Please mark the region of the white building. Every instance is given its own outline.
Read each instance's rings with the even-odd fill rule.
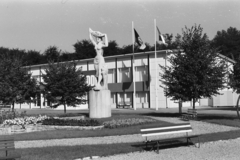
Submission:
[[[135,108],[150,108],[154,109],[163,108],[174,108],[178,107],[178,103],[173,101],[169,98],[165,97],[164,93],[164,89],[160,85],[160,79],[159,72],[161,72],[159,65],[165,66],[170,64],[169,63],[166,58],[175,51],[173,50],[160,50],[155,53],[155,51],[136,53],[134,53],[135,79],[136,97],[135,95],[136,106],[133,106],[133,91],[133,70],[132,66],[133,62],[133,54],[118,55],[114,56],[104,57],[108,67],[108,87],[111,92],[111,98],[112,108],[116,108],[119,103],[123,102],[132,102],[130,107]],[[220,92],[225,94],[209,99],[203,99],[195,105],[205,105],[220,106],[223,104],[225,106],[231,105],[236,101],[235,94],[232,94],[232,90],[224,90]],[[95,83],[95,72],[94,68],[93,59],[86,59],[77,61],[77,66],[82,68],[83,73],[87,76],[87,82],[92,85],[96,84]],[[38,95],[36,103],[26,104],[16,104],[14,108],[44,108],[49,107],[49,103],[44,97],[42,94]],[[47,64],[40,65],[29,66],[33,77],[37,79],[39,82],[43,82],[42,76],[45,72],[45,68],[47,67]],[[88,104],[84,105],[80,105],[76,107],[67,107],[70,109],[84,109],[88,108]],[[234,61],[221,55],[219,56],[224,59],[231,64]],[[187,102],[182,104],[185,106],[191,107],[190,102]],[[156,54],[157,58],[154,58]],[[62,108],[60,105],[60,109]]]

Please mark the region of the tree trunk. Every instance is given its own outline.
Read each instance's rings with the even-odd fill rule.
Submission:
[[[193,109],[195,109],[195,99],[194,97],[192,101],[194,102],[192,102],[193,104]]]
[[[64,101],[64,113],[66,113],[66,103]]]
[[[13,102],[12,102],[12,113],[14,110],[15,103]]]
[[[183,113],[182,112],[182,101],[179,101],[179,114]]]
[[[239,94],[236,106],[237,115],[239,120],[240,120],[239,110],[238,106],[239,104],[240,96]]]
[[[13,101],[12,106],[13,118],[15,118],[15,112],[14,111],[15,103]]]

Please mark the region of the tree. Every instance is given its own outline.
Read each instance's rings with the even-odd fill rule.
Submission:
[[[60,56],[61,52],[56,46],[50,46],[45,50],[44,55],[46,58],[46,63],[48,61],[52,61],[57,62]]]
[[[30,50],[26,52],[26,57],[25,55],[24,60],[26,63],[25,65],[34,65],[41,64],[45,62],[42,55],[41,56],[40,52],[32,50]]]
[[[104,48],[103,56],[105,57],[106,56],[110,56],[119,55],[120,54],[120,50],[117,43],[115,42],[117,41],[109,41],[108,45],[109,46]]]
[[[183,49],[183,53],[179,51],[171,57],[169,59],[171,66],[161,66],[163,72],[161,75],[163,84],[162,87],[166,87],[165,90],[165,95],[179,101],[179,102],[192,101],[193,103],[193,109],[195,109],[195,102],[199,99],[205,97],[210,97],[219,94],[219,90],[224,88],[224,81],[223,81],[226,71],[224,67],[224,61],[217,58],[217,54],[215,49],[211,47],[207,35],[202,33],[204,29],[199,26],[195,25],[189,29],[187,27],[183,30],[183,35],[181,39],[179,39],[179,46]]]
[[[84,40],[80,41],[76,41],[78,42],[73,45],[75,50],[76,56],[77,59],[81,59],[94,58],[96,56],[96,52],[95,51],[94,46],[91,42],[90,40]]]
[[[233,69],[231,71],[230,69],[229,80],[229,86],[234,89],[232,90],[235,91],[238,95],[239,93],[240,94],[240,56],[236,59],[236,63],[233,65]],[[240,120],[239,110],[238,105],[239,105],[240,95],[238,96],[238,97],[238,99],[236,105],[237,115]]]
[[[237,59],[239,55],[240,49],[240,31],[235,28],[231,27],[230,27],[226,30],[228,31],[222,30],[223,31],[218,31],[217,34],[212,41],[212,45],[215,47],[218,47],[220,51],[220,53],[228,57],[233,59]]]
[[[44,86],[44,92],[46,96],[47,99],[54,103],[56,103],[51,107],[56,108],[60,105],[64,105],[64,113],[66,113],[66,105],[72,106],[76,106],[78,104],[85,104],[87,100],[85,99],[86,93],[92,89],[92,87],[87,84],[86,81],[86,76],[82,74],[81,69],[77,69],[76,64],[75,62],[69,62],[61,63],[59,62],[55,64],[51,62],[49,62],[48,67],[49,68],[45,69],[46,74],[43,75],[43,80],[45,81],[41,84]]]
[[[27,68],[23,68],[23,63],[21,58],[14,56],[3,54],[2,56],[1,54],[0,67],[0,99],[3,103],[12,105],[12,110],[14,110],[14,107],[15,103],[20,103],[27,102],[31,101],[31,97],[34,97],[34,95],[37,91],[36,80],[31,78],[31,74],[29,73]]]

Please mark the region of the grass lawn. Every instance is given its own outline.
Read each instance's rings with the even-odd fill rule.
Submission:
[[[111,129],[103,128],[105,129],[93,130],[80,130],[76,129],[70,130],[61,129],[57,130],[41,131],[37,132],[31,132],[12,135],[15,137],[15,141],[35,140],[54,139],[73,138],[93,137],[111,136],[118,135],[138,134],[139,134],[141,128],[146,126],[163,125],[169,124],[168,122],[162,121],[156,121],[156,122],[139,125],[136,125],[127,127],[123,127]],[[100,122],[109,121],[113,119],[119,119],[138,118],[143,118],[143,116],[139,115],[130,115],[126,114],[128,115],[114,115],[110,118],[107,118],[99,119]]]
[[[21,154],[23,160],[68,160],[92,156],[106,156],[110,155],[140,151],[144,150],[144,143],[121,143],[119,144],[90,145],[68,146],[49,147],[39,148],[35,148],[17,149],[17,152]],[[147,124],[113,129],[91,130],[61,130],[49,131],[37,132],[18,134],[15,135],[15,140],[19,141],[22,140],[29,140],[52,139],[73,138],[86,137],[96,137],[107,136],[120,135],[135,134],[139,134],[140,128],[144,126],[149,126],[158,124],[165,125],[170,123],[162,121],[158,121],[156,122]],[[198,120],[206,122],[223,125],[238,127],[240,128],[240,120],[236,119],[236,117],[219,116],[213,115],[200,115]],[[224,140],[232,139],[240,137],[240,130],[233,131],[224,132],[207,134],[200,136],[200,141],[201,143],[213,141]],[[141,118],[146,115],[140,114],[113,114],[112,118],[101,119],[100,122],[108,121],[114,119],[139,118]],[[161,149],[181,146],[186,144],[184,143],[180,143],[176,144],[170,143],[171,144],[160,146]],[[158,114],[151,114],[151,116],[162,117]],[[172,114],[168,117],[180,116],[178,114],[174,115]],[[197,142],[194,138],[192,142]],[[71,114],[72,117],[77,115]],[[167,117],[166,115],[162,116]]]

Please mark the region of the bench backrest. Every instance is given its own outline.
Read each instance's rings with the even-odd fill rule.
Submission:
[[[0,151],[4,151],[13,150],[15,149],[14,142],[14,137],[10,136],[6,137],[0,137]]]
[[[143,137],[153,136],[169,134],[178,133],[182,133],[186,132],[184,133],[192,132],[192,128],[190,124],[191,123],[183,123],[179,124],[174,124],[165,126],[153,127],[149,127],[143,128],[140,130]]]

